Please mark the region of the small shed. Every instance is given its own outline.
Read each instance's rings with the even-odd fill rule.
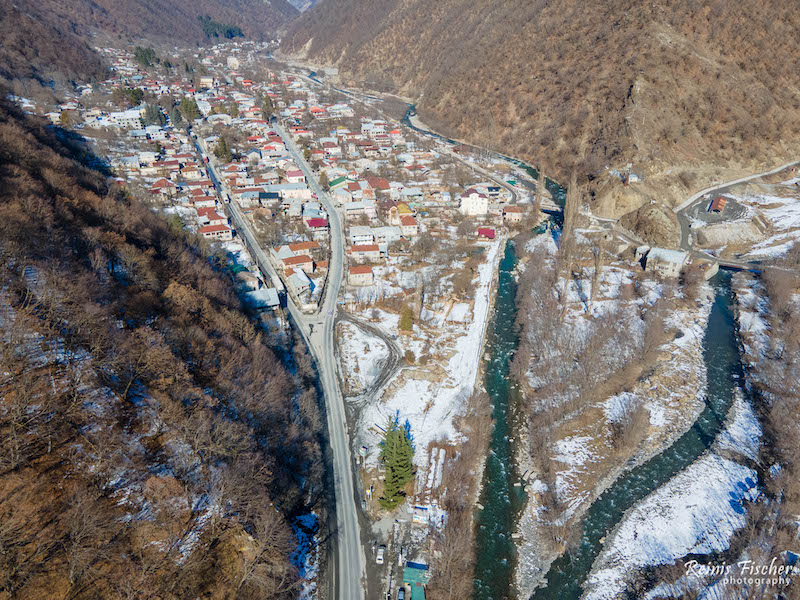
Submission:
[[[708,211],[711,212],[718,213],[722,213],[727,203],[727,199],[721,196],[717,196],[719,197],[714,198],[710,204]]]
[[[403,573],[403,584],[410,589],[410,600],[425,600],[425,586],[427,585],[429,578],[428,566],[424,564],[407,561]]]

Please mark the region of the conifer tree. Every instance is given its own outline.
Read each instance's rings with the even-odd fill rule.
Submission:
[[[181,112],[186,120],[190,122],[198,118],[202,115],[194,98],[185,97],[181,100],[180,107]]]
[[[401,428],[396,416],[388,422],[381,445],[381,458],[384,464],[385,470],[384,492],[379,501],[383,508],[391,510],[400,504],[405,496],[404,489],[407,483],[413,479],[414,475],[413,459],[414,449],[408,421]]]
[[[217,158],[224,163],[232,162],[232,154],[230,149],[224,136],[221,136],[215,147],[214,153]]]
[[[264,95],[262,103],[262,116],[264,120],[269,120],[273,114],[274,108],[273,103],[271,99],[268,95]]]

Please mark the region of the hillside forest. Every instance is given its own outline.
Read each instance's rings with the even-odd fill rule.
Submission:
[[[176,221],[165,221],[103,175],[84,166],[92,156],[64,130],[44,125],[4,100],[0,104],[0,291],[2,295],[0,373],[0,596],[7,598],[203,598],[280,599],[298,597],[299,573],[289,556],[297,547],[291,519],[320,504],[324,468],[321,447],[322,424],[309,358],[298,348],[292,365],[272,350],[273,343],[242,310],[221,257]]]

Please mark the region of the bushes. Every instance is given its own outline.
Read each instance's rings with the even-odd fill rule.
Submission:
[[[411,332],[413,329],[413,312],[408,304],[404,304],[402,308],[399,326],[400,331],[407,332]]]
[[[288,557],[292,539],[286,519],[321,482],[323,469],[318,434],[321,425],[313,388],[290,375],[267,345],[269,341],[242,312],[229,280],[217,269],[205,243],[189,234],[175,235],[170,225],[121,190],[107,187],[106,180],[67,157],[81,150],[62,145],[46,127],[36,125],[4,103],[0,107],[0,228],[2,308],[0,366],[9,376],[0,383],[0,536],[5,550],[0,557],[0,586],[16,597],[42,597],[41,586],[48,582],[74,598],[119,598],[130,592],[167,598],[227,595],[238,589],[240,598],[291,598],[298,579]],[[246,552],[229,550],[232,536]]]

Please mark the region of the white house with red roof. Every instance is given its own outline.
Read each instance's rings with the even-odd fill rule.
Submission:
[[[372,285],[374,281],[374,275],[371,267],[367,265],[357,265],[349,268],[348,277],[348,283],[353,286],[365,286]]]
[[[286,172],[286,178],[289,183],[306,183],[306,178],[302,171],[298,169],[293,169]]]
[[[198,234],[209,240],[220,241],[228,241],[232,239],[232,229],[226,225],[222,224],[210,225],[204,226],[198,229]]]
[[[488,214],[488,196],[479,192],[473,188],[469,188],[460,198],[459,211],[463,214],[470,216],[480,216]]]
[[[227,218],[218,214],[214,208],[208,207],[201,207],[196,209],[199,221],[203,226],[208,225],[227,225]]]
[[[152,184],[150,192],[155,195],[159,195],[167,197],[171,197],[175,195],[177,191],[177,186],[172,182],[165,178],[161,178]]]
[[[418,224],[416,218],[412,216],[408,215],[400,216],[400,226],[402,233],[404,237],[415,237],[418,233]]]

